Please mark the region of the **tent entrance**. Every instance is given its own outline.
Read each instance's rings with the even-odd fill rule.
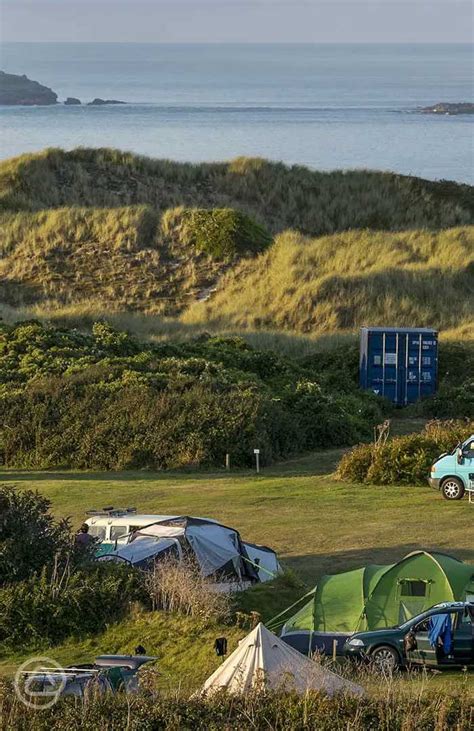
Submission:
[[[431,586],[431,582],[417,578],[413,579],[405,578],[398,581],[398,591],[399,609],[398,616],[399,624],[401,624],[418,614],[422,613],[426,605],[426,601],[430,594]]]

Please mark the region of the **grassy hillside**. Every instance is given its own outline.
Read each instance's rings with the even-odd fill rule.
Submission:
[[[354,329],[365,324],[380,325],[395,323],[400,326],[433,326],[444,329],[471,322],[474,299],[474,228],[465,227],[435,233],[424,231],[389,233],[361,231],[310,239],[294,233],[281,234],[268,251],[256,258],[241,263],[226,275],[214,296],[207,302],[192,306],[182,318],[188,323],[209,323],[215,327],[251,329],[260,328],[328,332]]]
[[[55,149],[0,162],[0,223],[1,229],[0,302],[15,308],[40,309],[46,316],[59,310],[76,319],[86,310],[99,314],[144,313],[175,318],[173,327],[183,332],[190,328],[271,329],[319,332],[351,330],[363,322],[432,325],[446,329],[469,325],[473,294],[472,274],[474,205],[472,187],[445,182],[436,183],[394,174],[363,171],[322,173],[257,159],[238,159],[228,163],[194,165],[147,159],[113,150],[80,149],[68,152]],[[277,237],[264,254],[270,237]]]
[[[150,208],[142,205],[111,209],[89,208],[72,208],[51,209],[35,213],[16,213],[3,215],[0,272],[0,301],[19,307],[40,303],[47,307],[85,304],[99,308],[119,310],[145,310],[151,313],[176,313],[186,308],[190,295],[199,296],[200,291],[215,281],[227,266],[226,262],[192,251],[177,240],[163,234],[158,215]]]

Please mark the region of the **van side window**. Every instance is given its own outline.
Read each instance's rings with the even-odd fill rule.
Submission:
[[[401,580],[401,590],[400,595],[407,597],[425,597],[427,593],[427,583],[423,581],[413,580]]]
[[[469,458],[474,458],[474,441],[471,441],[465,445],[463,451],[463,455]]]
[[[118,540],[128,534],[129,530],[128,526],[113,526],[112,524],[110,531],[110,541],[114,541]]]

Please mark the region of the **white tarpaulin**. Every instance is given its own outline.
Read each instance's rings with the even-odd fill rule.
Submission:
[[[133,565],[137,565],[157,557],[162,552],[176,545],[176,540],[168,538],[156,538],[141,536],[129,543],[120,547],[112,553],[99,557],[99,561],[125,561]]]
[[[185,534],[185,527],[182,525],[164,525],[160,523],[156,523],[137,531],[136,536],[144,536],[160,538],[164,537],[173,538],[177,538]]]
[[[236,532],[216,524],[199,524],[188,526],[186,536],[195,553],[202,570],[205,576],[212,574],[231,562],[237,575],[241,579],[241,572],[240,568],[241,558]]]
[[[224,689],[233,694],[242,694],[253,689],[294,690],[300,693],[304,693],[309,690],[321,691],[331,696],[337,693],[365,694],[363,688],[345,679],[323,667],[318,663],[301,654],[274,635],[260,622],[255,629],[240,642],[238,647],[212,675],[205,682],[199,694],[204,695]]]

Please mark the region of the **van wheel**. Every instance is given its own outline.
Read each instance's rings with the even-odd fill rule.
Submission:
[[[386,645],[382,645],[374,650],[371,655],[371,662],[374,667],[381,672],[386,673],[392,673],[399,667],[400,661],[399,656],[396,650],[390,646]]]
[[[447,500],[459,500],[463,498],[465,491],[464,484],[458,478],[450,477],[445,480],[442,484],[442,491],[443,497]]]

